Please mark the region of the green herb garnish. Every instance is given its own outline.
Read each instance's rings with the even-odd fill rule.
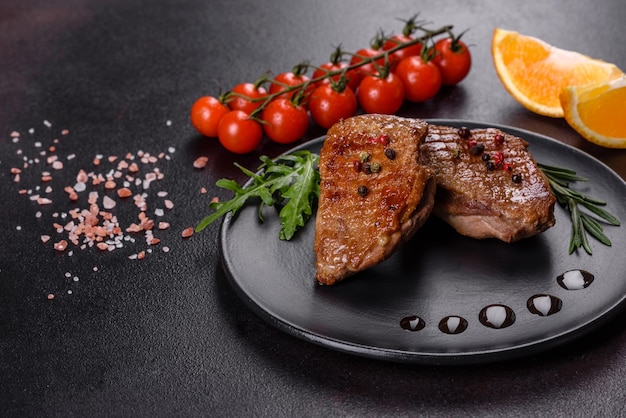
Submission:
[[[302,149],[274,160],[266,156],[259,157],[263,164],[258,169],[258,174],[251,171],[235,163],[238,168],[252,180],[249,185],[242,187],[234,180],[222,179],[216,182],[216,186],[233,191],[235,196],[228,201],[214,202],[209,205],[215,211],[200,222],[195,229],[198,233],[217,219],[230,212],[234,215],[251,198],[260,198],[259,217],[263,222],[263,206],[281,206],[279,213],[281,227],[279,238],[283,240],[290,240],[298,230],[305,226],[312,213],[314,201],[320,196],[318,167],[319,155]],[[560,205],[569,210],[572,226],[569,249],[570,254],[581,247],[591,256],[592,252],[587,233],[605,245],[611,246],[611,240],[604,234],[601,222],[616,226],[621,226],[621,221],[600,206],[605,206],[605,202],[570,188],[570,182],[587,181],[584,177],[579,176],[572,170],[538,163],[539,167],[547,177],[552,190]],[[587,210],[582,212],[581,207]]]
[[[572,229],[569,248],[569,254],[581,247],[589,254],[593,253],[587,235],[589,233],[604,245],[611,246],[611,241],[604,233],[600,220],[615,226],[620,226],[620,221],[613,215],[599,206],[607,205],[604,201],[594,198],[570,188],[570,182],[581,181],[588,181],[583,177],[579,176],[572,170],[541,164],[537,164],[548,178],[551,188],[560,205],[569,210],[572,224]],[[581,206],[596,215],[599,219],[581,210]]]
[[[320,156],[305,150],[300,150],[273,160],[266,156],[261,156],[262,165],[258,168],[259,174],[253,172],[236,163],[234,164],[253,181],[248,185],[242,188],[235,180],[223,179],[216,181],[217,186],[234,192],[234,197],[228,201],[214,202],[208,206],[216,211],[203,219],[196,227],[197,232],[201,231],[211,223],[229,212],[235,215],[249,198],[260,198],[259,213],[259,218],[263,221],[262,213],[264,206],[281,206],[279,214],[281,225],[279,238],[283,240],[290,240],[298,229],[303,227],[312,214],[313,201],[319,197],[319,172],[317,168]]]

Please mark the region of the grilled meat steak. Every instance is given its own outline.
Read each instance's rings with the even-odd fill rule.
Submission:
[[[494,237],[506,242],[511,242],[540,233],[554,225],[555,221],[553,212],[555,200],[547,180],[527,149],[529,144],[525,140],[493,128],[479,129],[456,128],[430,125],[427,135],[420,147],[420,162],[436,171],[437,185],[436,201],[433,213],[448,223],[463,235],[476,238],[487,238]]]
[[[316,255],[316,278],[320,283],[331,285],[357,272],[373,266],[389,257],[400,244],[410,238],[429,216],[433,207],[436,184],[432,170],[419,164],[419,143],[427,133],[427,124],[423,121],[392,116],[370,114],[353,117],[339,122],[330,128],[320,154],[320,196],[318,206],[314,247]]]

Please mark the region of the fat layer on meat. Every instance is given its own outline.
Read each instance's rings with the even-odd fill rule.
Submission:
[[[437,181],[437,191],[433,213],[448,223],[460,233],[473,238],[497,238],[508,243],[538,234],[553,226],[555,222],[553,211],[556,199],[552,193],[547,179],[527,149],[529,144],[524,140],[494,128],[472,129],[468,137],[461,137],[458,128],[430,125],[428,133],[420,147],[420,161],[435,170]]]
[[[361,115],[344,120],[331,127],[320,153],[320,195],[317,214],[314,248],[316,255],[316,278],[320,283],[331,285],[357,272],[368,268],[388,258],[401,243],[409,239],[430,215],[434,202],[435,183],[432,170],[419,164],[419,143],[427,133],[427,124],[421,120],[382,115]]]

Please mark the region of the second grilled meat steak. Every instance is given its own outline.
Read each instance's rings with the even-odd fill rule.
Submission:
[[[436,201],[433,213],[451,225],[461,234],[475,238],[497,238],[507,243],[538,234],[554,225],[555,219],[553,214],[555,199],[546,178],[527,149],[529,144],[525,140],[493,128],[473,129],[429,125],[428,134],[420,146],[420,161],[435,170],[437,179]]]
[[[331,285],[359,271],[369,268],[389,257],[400,244],[409,239],[428,217],[433,207],[435,183],[432,171],[419,163],[419,143],[426,134],[427,124],[421,120],[379,115],[361,115],[344,120],[331,127],[320,153],[320,195],[317,216],[314,248],[316,253],[316,278],[320,283]]]

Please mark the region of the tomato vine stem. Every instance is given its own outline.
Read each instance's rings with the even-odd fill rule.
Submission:
[[[420,27],[418,28],[425,32],[423,35],[406,42],[400,42],[395,46],[376,55],[371,57],[363,57],[362,61],[352,64],[341,69],[329,71],[320,76],[295,85],[288,85],[268,79],[267,82],[278,84],[286,88],[278,92],[271,93],[263,97],[255,98],[246,98],[252,102],[264,102],[248,116],[254,119],[259,119],[257,116],[272,100],[282,95],[297,91],[305,91],[308,87],[328,78],[344,74],[350,71],[372,63],[376,64],[377,61],[384,59],[386,63],[390,54],[413,45],[426,42],[439,35],[451,32],[453,25],[446,25],[437,29],[431,30]],[[312,68],[309,63],[303,62],[294,66],[294,72],[297,68],[298,74],[303,74],[304,69]],[[298,97],[297,93],[294,97]]]

